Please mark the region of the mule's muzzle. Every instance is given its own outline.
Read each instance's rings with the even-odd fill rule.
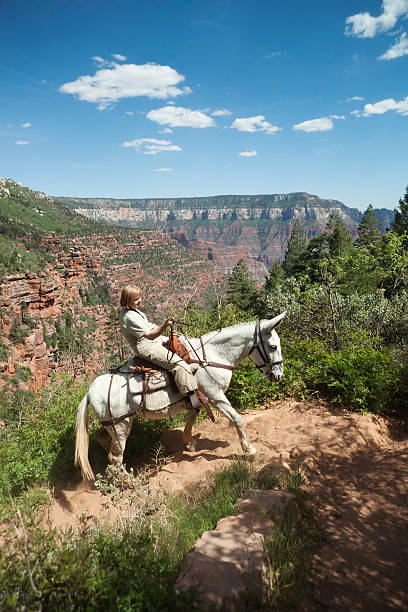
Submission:
[[[283,374],[283,370],[280,372],[273,372],[272,369],[270,369],[267,374],[267,378],[272,382],[279,382],[281,379]]]

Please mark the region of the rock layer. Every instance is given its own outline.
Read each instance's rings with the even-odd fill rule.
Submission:
[[[129,200],[66,198],[59,199],[62,204],[91,219],[116,223],[132,227],[158,229],[169,233],[183,244],[197,251],[218,265],[224,273],[229,274],[237,261],[243,258],[251,270],[254,277],[260,281],[264,279],[268,269],[274,261],[282,260],[294,221],[300,219],[307,239],[322,233],[331,213],[337,213],[350,231],[355,234],[362,215],[361,211],[348,207],[339,201],[321,199],[317,196],[301,193],[243,196],[218,196],[197,198]],[[390,226],[393,216],[392,210],[382,209],[375,211],[384,229]]]

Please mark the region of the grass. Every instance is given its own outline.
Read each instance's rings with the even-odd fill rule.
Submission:
[[[4,535],[5,542],[0,561],[0,609],[5,610],[30,609],[59,610],[65,609],[154,611],[192,610],[196,591],[182,593],[173,591],[183,558],[203,531],[213,529],[220,518],[232,513],[235,500],[249,487],[259,488],[264,485],[290,489],[302,500],[300,524],[283,525],[266,545],[269,556],[270,592],[268,605],[258,606],[253,598],[247,605],[247,610],[281,610],[298,599],[309,566],[314,535],[311,527],[313,521],[306,493],[306,484],[298,468],[286,476],[257,475],[252,464],[239,460],[228,469],[217,473],[193,494],[167,499],[162,492],[147,488],[146,472],[127,474],[112,467],[100,481],[100,488],[110,495],[110,504],[116,504],[118,519],[116,525],[100,524],[84,518],[78,531],[45,531],[36,520],[15,510],[13,521],[19,533],[10,531]],[[115,488],[122,494],[113,495]]]

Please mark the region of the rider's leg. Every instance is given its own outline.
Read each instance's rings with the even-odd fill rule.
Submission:
[[[160,342],[151,341],[144,338],[138,341],[136,355],[137,355],[169,371],[173,374],[176,384],[180,392],[184,395],[188,395],[194,392],[198,387],[197,383],[192,373],[190,366],[178,356],[164,348]]]

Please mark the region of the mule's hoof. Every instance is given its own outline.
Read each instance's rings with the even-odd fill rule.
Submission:
[[[256,448],[254,446],[250,446],[247,450],[246,452],[246,456],[250,458],[256,458],[258,453],[257,452]]]
[[[195,440],[193,440],[189,443],[186,443],[185,446],[186,450],[190,452],[195,452],[197,449],[197,445]]]

